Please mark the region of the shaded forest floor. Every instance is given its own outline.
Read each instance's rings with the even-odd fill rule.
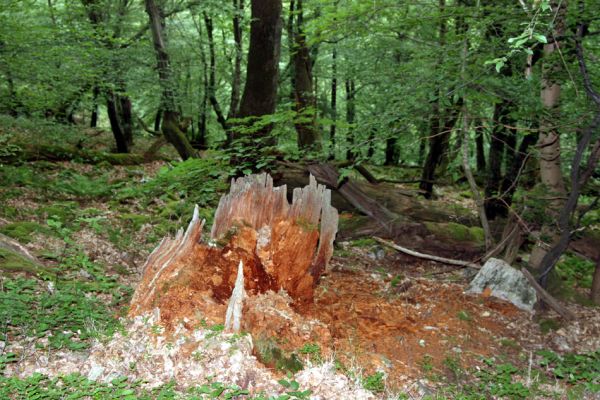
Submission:
[[[24,393],[66,393],[70,390],[96,390],[99,395],[120,392],[119,398],[154,398],[188,392],[191,398],[228,398],[245,392],[229,383],[208,379],[219,371],[207,371],[206,381],[165,380],[163,376],[144,384],[134,378],[145,378],[132,363],[121,366],[130,380],[114,375],[111,383],[92,384],[80,376],[53,380],[45,377],[78,372],[89,377],[94,367],[87,357],[105,346],[112,334],[126,340],[128,322],[121,320],[148,254],[164,236],[187,224],[194,204],[199,204],[208,226],[220,194],[227,190],[227,170],[220,154],[207,154],[207,159],[172,165],[163,161],[131,166],[42,161],[0,166],[0,232],[21,242],[42,262],[39,266],[2,251],[0,255],[0,396],[4,398],[21,398]],[[347,385],[361,386],[375,398],[591,398],[600,396],[600,313],[597,307],[569,302],[565,304],[578,316],[576,322],[564,323],[549,310],[534,317],[492,297],[463,294],[474,272],[409,257],[382,247],[369,238],[337,242],[331,268],[317,287],[315,304],[305,315],[292,317],[318,320],[326,326],[330,334],[299,345],[294,332],[273,339],[285,355],[268,374],[279,381],[278,388],[264,386],[268,394],[279,392],[292,398],[309,398],[301,389],[318,390],[318,378],[302,378],[298,369],[325,365],[347,378]],[[207,318],[207,338],[219,340],[221,330],[218,318]],[[451,207],[470,208],[470,200],[458,195],[444,201]],[[571,292],[582,298],[583,289],[574,287]],[[454,194],[461,191],[450,187],[443,190]],[[93,140],[109,142],[105,134]]]

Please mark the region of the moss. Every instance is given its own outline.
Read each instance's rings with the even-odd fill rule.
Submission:
[[[56,275],[53,272],[47,268],[37,264],[17,253],[4,248],[0,248],[0,271],[11,273],[23,272],[42,277],[52,277]]]
[[[281,348],[279,348],[274,340],[270,338],[265,339],[263,338],[259,338],[255,340],[255,350],[254,348],[255,355],[259,361],[269,368],[274,368],[280,371],[295,373],[303,369],[303,365],[294,352],[288,356]]]
[[[352,246],[357,247],[367,247],[372,246],[377,244],[377,243],[374,239],[370,238],[362,238],[352,241]]]
[[[350,217],[341,217],[339,220],[339,231],[352,232],[357,230],[363,227],[370,222],[369,217],[363,216],[353,215]]]
[[[426,227],[434,234],[453,240],[463,242],[467,241],[479,244],[484,244],[484,236],[483,229],[479,227],[470,227],[453,222],[443,223],[425,222]]]
[[[29,243],[32,238],[32,234],[36,233],[40,233],[46,235],[52,235],[52,230],[48,227],[35,222],[27,221],[13,223],[0,227],[0,233],[7,235],[22,243]]]

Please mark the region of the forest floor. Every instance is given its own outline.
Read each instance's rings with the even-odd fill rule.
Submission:
[[[221,350],[235,339],[222,333],[219,317],[209,318],[199,342],[217,340],[214,353],[206,352],[199,361],[207,369],[200,377],[189,375],[189,364],[171,365],[171,374],[160,374],[179,343],[159,343],[166,340],[152,323],[124,319],[130,296],[139,281],[146,258],[162,237],[187,224],[194,203],[200,203],[202,215],[210,222],[214,205],[227,186],[223,171],[218,170],[218,160],[212,159],[185,168],[156,162],[135,166],[44,161],[0,166],[0,232],[19,241],[42,261],[38,266],[0,254],[0,398],[52,397],[80,391],[110,398],[172,398],[183,392],[194,398],[243,398],[245,388],[262,389],[273,398],[396,398],[600,398],[600,315],[599,308],[570,302],[563,303],[577,316],[576,321],[564,322],[551,311],[529,314],[488,295],[465,295],[473,271],[408,257],[366,238],[337,243],[330,268],[317,287],[315,302],[302,316],[291,311],[292,318],[324,324],[328,333],[298,346],[298,331],[291,330],[274,339],[286,355],[300,363],[300,368],[278,365],[278,369],[259,366],[255,386],[239,381],[225,381],[218,368],[234,370],[232,361],[216,361],[237,354]],[[152,342],[156,352],[144,360],[129,353],[141,343]],[[119,360],[97,385],[84,379],[101,376],[99,363]],[[327,381],[314,375],[320,372],[336,375]],[[242,357],[253,358],[251,348]],[[261,321],[267,328],[273,321]]]

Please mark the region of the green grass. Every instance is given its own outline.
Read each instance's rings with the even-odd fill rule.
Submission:
[[[39,338],[48,337],[48,348],[78,350],[89,347],[92,338],[110,335],[119,327],[119,323],[110,308],[101,300],[97,296],[91,285],[75,282],[64,281],[55,283],[51,282],[42,283],[36,280],[22,278],[12,279],[4,278],[2,282],[2,291],[0,291],[0,320],[7,322],[6,326],[11,338],[35,337]]]
[[[129,380],[124,376],[114,379],[109,383],[91,381],[79,374],[73,374],[54,378],[37,373],[24,379],[0,376],[0,399],[46,399],[51,400],[74,399],[87,399],[152,400],[156,399],[167,400],[241,399],[248,400],[297,400],[308,399],[311,392],[310,390],[301,390],[299,385],[296,381],[289,379],[283,379],[279,381],[283,394],[268,397],[260,393],[253,395],[237,386],[218,382],[211,382],[183,390],[176,390],[176,382],[172,381],[154,389],[142,389],[142,382]]]

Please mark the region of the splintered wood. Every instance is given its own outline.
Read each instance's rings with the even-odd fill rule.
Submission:
[[[286,199],[286,186],[274,187],[271,176],[263,174],[240,178],[232,181],[230,193],[222,197],[216,212],[211,233],[211,245],[201,242],[203,222],[199,220],[197,208],[185,233],[181,230],[172,238],[165,238],[152,253],[145,264],[141,281],[132,299],[130,315],[138,315],[158,309],[162,323],[169,327],[178,322],[183,322],[190,327],[204,318],[218,313],[225,315],[226,303],[232,294],[238,272],[238,266],[242,261],[245,292],[250,295],[283,289],[288,293],[299,310],[313,302],[314,289],[321,275],[326,269],[333,252],[333,241],[337,232],[338,218],[337,210],[331,206],[331,192],[310,176],[308,187],[294,189],[292,205]]]

